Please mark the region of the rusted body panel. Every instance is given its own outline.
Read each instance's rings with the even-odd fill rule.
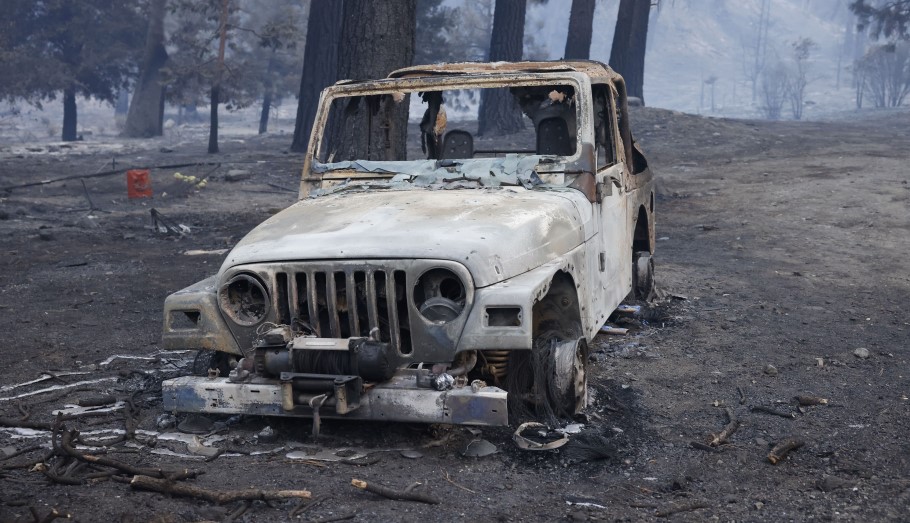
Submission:
[[[168,348],[199,348],[237,356],[220,359],[208,376],[165,381],[165,407],[178,411],[309,416],[317,409],[325,417],[495,425],[508,423],[505,389],[512,354],[554,346],[551,383],[569,396],[542,400],[584,406],[586,344],[630,291],[641,287],[654,245],[653,177],[630,131],[622,77],[597,62],[526,62],[419,66],[398,70],[387,79],[362,82],[341,81],[323,92],[301,178],[300,201],[254,228],[227,256],[217,276],[170,296],[165,305],[164,345]],[[570,155],[546,154],[540,145],[543,131],[536,127],[537,149],[526,154],[385,161],[320,159],[334,102],[370,99],[400,102],[419,93],[498,87],[541,104],[557,103],[575,146]]]

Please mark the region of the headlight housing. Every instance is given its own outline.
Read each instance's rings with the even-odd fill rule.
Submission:
[[[414,303],[420,314],[425,320],[436,323],[447,323],[459,317],[464,310],[466,299],[466,292],[464,282],[452,270],[441,268],[435,268],[427,271],[420,276],[416,282],[413,293]]]
[[[237,324],[243,326],[254,326],[265,320],[270,310],[270,298],[266,286],[256,275],[249,273],[238,273],[232,277],[219,288],[218,295],[220,308],[225,315]]]

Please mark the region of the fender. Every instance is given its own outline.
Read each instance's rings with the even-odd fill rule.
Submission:
[[[490,349],[530,350],[532,346],[532,315],[533,306],[547,295],[554,277],[560,271],[568,273],[576,283],[576,292],[582,293],[587,287],[584,254],[587,245],[583,244],[564,255],[523,274],[493,285],[475,290],[475,301],[464,330],[457,346],[457,352],[479,348]],[[520,320],[516,326],[490,326],[488,309],[498,307],[517,309]],[[591,311],[583,311],[581,318],[584,332],[588,333],[600,327],[586,314]],[[579,296],[579,302],[589,303],[590,298]]]

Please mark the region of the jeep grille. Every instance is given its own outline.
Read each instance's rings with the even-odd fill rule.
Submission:
[[[368,336],[373,328],[378,328],[380,340],[391,343],[401,354],[410,354],[412,350],[408,312],[408,296],[405,270],[345,267],[340,270],[321,270],[304,266],[292,272],[276,272],[275,300],[279,323],[289,324],[295,319],[305,322],[315,330],[318,336],[335,338],[362,337]]]

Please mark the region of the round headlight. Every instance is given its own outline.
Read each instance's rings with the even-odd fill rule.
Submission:
[[[269,296],[264,284],[254,275],[247,273],[241,273],[234,276],[219,288],[219,303],[222,310],[228,317],[236,323],[243,326],[253,326],[264,320],[269,312],[270,304]]]
[[[431,322],[444,323],[451,321],[460,316],[465,306],[466,295],[464,283],[455,273],[447,269],[435,268],[426,272],[417,280],[414,290],[414,304],[423,318]]]

